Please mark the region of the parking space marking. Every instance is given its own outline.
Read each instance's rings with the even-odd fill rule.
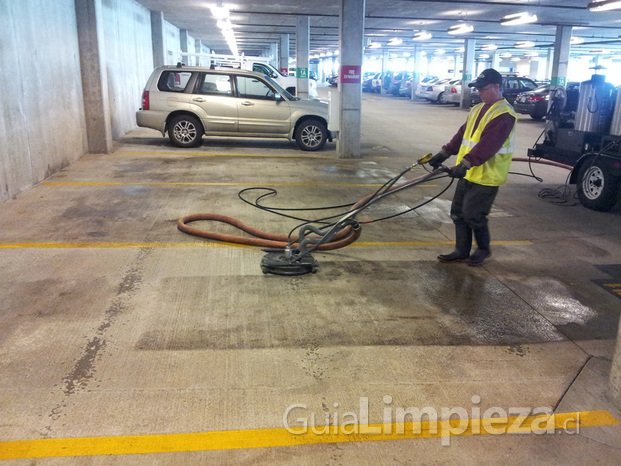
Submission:
[[[151,152],[129,151],[118,151],[113,154],[130,155],[152,155],[175,156],[194,156],[217,157],[243,157],[266,158],[273,158],[318,159],[335,159],[335,156],[307,155],[284,155],[262,154],[218,154],[203,152]]]
[[[102,437],[61,438],[9,441],[0,442],[0,460],[54,457],[141,454],[264,448],[356,442],[414,439],[450,438],[458,436],[524,434],[531,433],[553,435],[559,433],[575,434],[585,427],[618,425],[617,420],[607,411],[601,410],[518,417],[499,417],[488,419],[479,418],[449,421],[427,421],[378,424],[349,424],[308,428],[277,428],[203,432],[195,433]]]
[[[0,243],[0,249],[55,248],[213,248],[236,247],[256,248],[256,246],[245,245],[233,243],[204,241],[205,242],[148,242],[144,243],[130,242],[112,242],[108,243],[96,242],[91,243],[87,242],[46,242]],[[413,242],[355,242],[347,247],[430,247],[454,244],[454,241],[415,241]],[[498,246],[529,246],[534,244],[530,241],[492,241],[491,245]]]

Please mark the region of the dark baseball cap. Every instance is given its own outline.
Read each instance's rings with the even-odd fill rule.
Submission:
[[[479,76],[472,82],[467,85],[470,87],[474,87],[479,89],[489,84],[495,84],[502,85],[502,77],[499,72],[491,68],[483,70]]]

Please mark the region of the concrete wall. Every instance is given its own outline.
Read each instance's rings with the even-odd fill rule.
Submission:
[[[167,65],[175,65],[179,60],[179,51],[181,50],[180,43],[180,32],[178,28],[174,26],[170,23],[166,21],[164,23],[164,44],[166,52],[165,63]]]
[[[87,149],[75,14],[74,0],[24,0],[16,1],[0,0],[0,112],[0,201],[4,201],[35,184],[85,154]]]
[[[142,92],[153,67],[151,36],[150,11],[132,0],[102,0],[103,12],[105,57],[110,105],[112,138],[117,140],[130,130],[136,127],[135,118],[135,112],[140,108]]]
[[[3,84],[0,88],[0,203],[29,188],[88,152],[75,7],[75,0],[0,0],[0,80]],[[128,131],[135,128],[135,111],[140,107],[142,90],[153,68],[150,12],[133,0],[95,0],[101,2],[105,64],[108,87],[112,139],[119,139]],[[166,35],[167,64],[176,63],[179,46],[179,29],[166,21]]]

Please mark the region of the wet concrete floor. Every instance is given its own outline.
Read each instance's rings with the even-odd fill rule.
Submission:
[[[606,214],[584,209],[571,194],[563,201],[539,198],[543,188],[553,190],[565,183],[567,171],[537,164],[532,170],[544,181],[514,174],[500,192],[490,219],[494,256],[480,268],[438,263],[435,256],[452,249],[453,229],[448,213],[453,187],[428,204],[401,217],[363,226],[361,240],[344,249],[314,255],[320,264],[317,274],[288,277],[261,274],[259,249],[212,242],[183,234],[176,229],[177,218],[206,211],[232,216],[260,229],[284,234],[301,222],[272,215],[239,201],[238,192],[247,187],[270,186],[279,192],[262,203],[282,207],[326,206],[357,201],[424,154],[438,150],[466,119],[464,110],[391,97],[364,94],[362,159],[338,160],[333,142],[321,153],[302,153],[289,141],[206,138],[201,148],[177,150],[156,132],[136,129],[116,144],[114,153],[89,155],[0,207],[0,442],[113,437],[106,447],[80,456],[36,459],[36,464],[257,464],[520,463],[573,464],[596,460],[610,464],[621,461],[620,426],[601,425],[526,435],[454,435],[446,446],[440,437],[410,439],[350,436],[344,441],[315,440],[290,444],[268,439],[286,423],[342,426],[345,420],[362,422],[365,399],[368,407],[367,423],[396,422],[398,409],[426,407],[442,415],[443,409],[464,408],[470,416],[547,408],[559,413],[607,411],[619,421],[621,412],[606,401],[606,385],[619,322],[621,267],[621,206]],[[245,443],[175,443],[176,436],[128,455],[117,445],[136,435],[228,432],[246,429]],[[380,218],[412,207],[440,193],[449,181],[438,179],[402,192],[370,208],[359,219]],[[519,116],[516,157],[523,157],[542,131],[543,123]],[[49,456],[43,446],[26,442],[13,464],[32,464],[34,456]],[[514,162],[513,171],[529,174],[529,164]],[[233,232],[230,227],[200,223],[201,227]],[[7,451],[16,458],[16,444],[0,444]],[[252,448],[257,438],[268,438],[261,448]],[[418,167],[408,178],[426,173]]]

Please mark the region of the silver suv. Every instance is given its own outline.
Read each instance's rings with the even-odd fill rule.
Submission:
[[[164,137],[167,132],[172,144],[181,147],[193,147],[201,144],[203,134],[218,136],[283,137],[296,142],[300,149],[307,151],[317,151],[323,148],[327,140],[333,140],[328,128],[328,105],[318,100],[302,100],[293,96],[267,76],[249,71],[195,67],[163,66],[154,70],[147,83],[142,98],[142,108],[136,112],[137,126],[159,130]]]

